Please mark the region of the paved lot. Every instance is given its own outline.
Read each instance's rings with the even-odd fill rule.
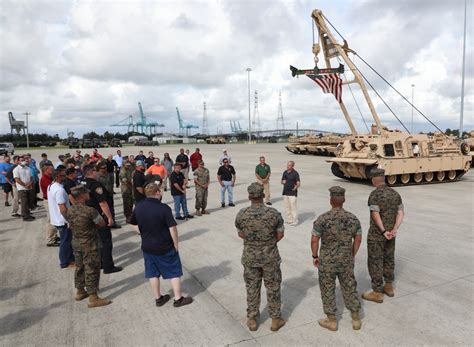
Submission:
[[[59,270],[57,248],[46,248],[44,209],[34,213],[38,218],[34,223],[25,223],[10,216],[10,208],[0,207],[0,345],[224,345],[381,345],[471,345],[473,340],[474,235],[473,230],[473,190],[474,172],[469,173],[459,183],[397,188],[405,201],[406,219],[399,232],[396,254],[396,296],[380,304],[362,302],[363,327],[361,331],[353,332],[350,317],[338,292],[339,332],[333,333],[319,327],[317,321],[323,314],[316,272],[312,266],[309,244],[313,219],[328,209],[328,187],[337,184],[347,189],[346,209],[356,214],[362,222],[365,238],[368,225],[367,197],[372,189],[369,185],[349,183],[333,177],[324,158],[292,155],[279,144],[262,145],[227,145],[237,172],[236,207],[221,209],[215,175],[222,145],[200,145],[213,179],[209,199],[211,215],[179,223],[180,252],[184,268],[183,289],[196,300],[192,305],[177,309],[170,304],[157,308],[143,274],[143,264],[139,238],[117,213],[123,229],[113,230],[115,263],[124,267],[124,272],[101,276],[101,294],[112,299],[114,303],[104,308],[88,309],[86,302],[74,302],[73,270]],[[260,154],[265,155],[274,172],[271,189],[274,207],[284,212],[279,179],[287,160],[293,159],[303,181],[298,202],[301,222],[298,227],[287,227],[286,236],[279,244],[282,260],[283,282],[282,286],[283,314],[288,323],[278,333],[272,333],[263,295],[261,324],[257,332],[251,334],[246,327],[245,292],[240,261],[242,243],[235,233],[234,218],[239,209],[248,205],[245,188],[254,178],[253,171]],[[367,249],[364,241],[356,260],[356,273],[359,294],[371,288],[367,268]],[[161,155],[166,151],[175,156],[178,146],[164,146],[153,149]],[[137,154],[137,148],[123,148],[124,154]],[[59,153],[67,150],[49,150],[52,161]],[[115,197],[118,212],[123,209],[118,193]],[[193,188],[187,205],[194,207]],[[169,283],[165,281],[161,288],[171,293]],[[42,150],[31,150],[37,160]],[[167,192],[163,201],[170,203],[171,198]]]

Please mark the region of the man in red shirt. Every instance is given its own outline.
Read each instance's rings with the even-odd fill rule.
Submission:
[[[91,162],[97,162],[103,158],[104,157],[100,154],[99,154],[97,149],[95,148],[94,147],[92,155],[90,156]]]
[[[42,168],[42,175],[39,183],[42,193],[44,201],[44,206],[46,211],[47,217],[47,224],[46,228],[47,234],[47,238],[48,240],[46,245],[49,247],[58,247],[60,243],[59,242],[59,238],[57,234],[57,230],[50,222],[50,215],[49,211],[48,202],[47,190],[49,186],[53,180],[52,175],[54,171],[54,168],[52,164],[45,164]]]
[[[202,156],[199,148],[196,148],[195,152],[190,156],[190,160],[192,169],[194,171],[198,168],[199,162],[200,161],[202,160]]]

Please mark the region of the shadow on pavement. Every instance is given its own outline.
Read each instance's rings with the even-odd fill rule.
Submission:
[[[10,299],[14,297],[20,293],[23,290],[32,288],[39,284],[39,282],[32,282],[34,283],[29,283],[19,287],[9,287],[1,288],[0,291],[0,301],[5,301]]]
[[[182,284],[183,291],[188,293],[191,296],[196,296],[206,290],[210,287],[212,283],[225,277],[231,274],[230,260],[226,260],[217,265],[213,266],[206,266],[190,271],[191,278],[188,278],[183,281]],[[196,281],[198,285],[195,284]]]
[[[179,237],[179,241],[181,242],[184,241],[200,236],[209,231],[209,229],[197,229],[193,230],[183,234]]]

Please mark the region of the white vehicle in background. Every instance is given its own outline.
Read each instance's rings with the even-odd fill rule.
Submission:
[[[13,154],[14,154],[14,145],[11,143],[0,143],[0,155]]]

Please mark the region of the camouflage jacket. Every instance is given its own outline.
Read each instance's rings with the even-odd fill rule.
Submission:
[[[102,219],[96,209],[79,203],[71,206],[71,207],[67,212],[67,217],[70,228],[72,232],[72,245],[75,250],[99,250],[99,235],[97,225]]]
[[[249,207],[241,209],[237,215],[235,221],[235,225],[238,231],[244,233],[244,247],[241,261],[243,265],[258,267],[263,266],[269,263],[280,263],[281,259],[279,254],[277,245],[276,232],[284,232],[284,222],[282,216],[276,209],[267,207],[263,204],[259,203],[254,203]]]
[[[348,268],[354,268],[352,252],[353,238],[357,235],[361,235],[362,231],[360,222],[356,216],[342,208],[334,208],[329,211],[319,216],[313,224],[312,234],[321,238],[321,246],[319,256],[319,271],[342,271]]]
[[[201,184],[207,184],[209,181],[209,170],[206,168],[199,168],[195,170],[193,175],[196,180]],[[196,187],[197,189],[202,187],[196,186]]]
[[[370,193],[368,201],[370,211],[375,211],[380,213],[381,219],[386,230],[391,230],[395,223],[397,214],[400,209],[403,209],[403,205],[401,197],[395,190],[383,184]],[[384,241],[386,240],[382,233],[376,225],[374,221],[370,217],[370,226],[368,234],[368,241]]]
[[[121,191],[123,193],[127,193],[131,194],[133,193],[132,188],[133,187],[132,182],[132,177],[133,171],[131,168],[129,169],[122,168],[119,175]]]
[[[107,190],[110,194],[113,194],[113,182],[111,182],[107,174],[105,175],[98,174],[97,177],[97,181],[99,181]]]

